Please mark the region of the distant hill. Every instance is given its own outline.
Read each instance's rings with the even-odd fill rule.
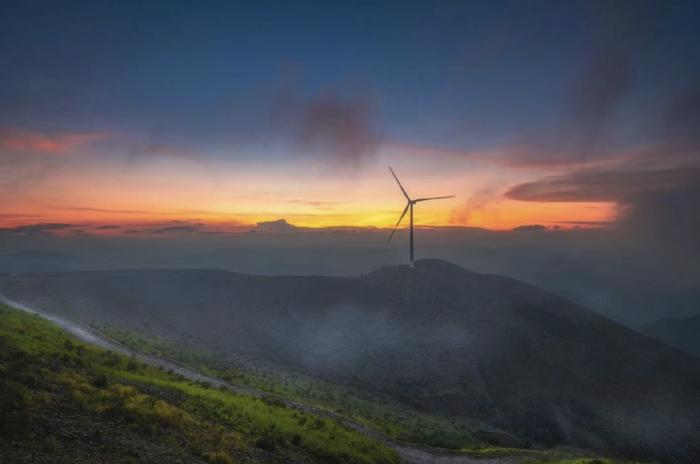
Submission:
[[[684,319],[680,318],[668,318],[660,319],[646,326],[641,330],[646,334],[695,356],[700,359],[700,315]]]
[[[56,272],[74,270],[84,263],[80,257],[65,253],[52,251],[30,250],[20,251],[0,254],[0,272],[7,273],[48,272]]]
[[[700,461],[700,361],[562,298],[510,278],[475,273],[440,260],[422,260],[413,268],[392,265],[360,277],[269,277],[208,270],[148,270],[36,274],[0,278],[0,294],[84,322],[98,321],[178,337],[197,338],[223,353],[247,354],[322,378],[386,394],[421,410],[468,418],[499,429],[523,442],[545,445],[566,444],[604,452],[674,462]]]

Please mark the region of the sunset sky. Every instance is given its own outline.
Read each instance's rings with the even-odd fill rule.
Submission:
[[[4,1],[0,6],[0,232],[15,234],[37,233],[114,235],[168,232],[222,233],[248,231],[258,223],[280,219],[302,227],[393,227],[405,203],[386,166],[392,165],[412,196],[455,195],[452,199],[420,204],[416,209],[416,224],[428,226],[463,226],[502,230],[537,224],[546,228],[641,227],[685,220],[694,231],[699,186],[700,52],[698,2],[381,2],[377,3],[269,2],[255,6],[224,2],[72,2]]]

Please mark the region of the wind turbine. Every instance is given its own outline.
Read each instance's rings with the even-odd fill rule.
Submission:
[[[432,200],[454,198],[455,195],[431,197],[412,199],[409,196],[391,167],[389,165],[389,170],[396,181],[400,189],[407,200],[406,206],[391,233],[387,241],[390,242],[395,232],[406,214],[406,212],[410,210],[410,237],[409,241],[410,259],[410,266],[413,267],[414,261],[414,231],[413,208],[416,203]]]

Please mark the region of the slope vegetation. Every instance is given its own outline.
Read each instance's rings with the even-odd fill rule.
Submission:
[[[131,358],[83,344],[39,317],[0,307],[0,462],[75,463],[130,462],[181,462],[185,463],[278,462],[397,463],[398,459],[394,452],[373,440],[330,420],[314,416],[269,400],[247,397],[186,380],[177,375],[145,365]]]

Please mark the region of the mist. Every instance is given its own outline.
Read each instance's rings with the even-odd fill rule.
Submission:
[[[561,230],[544,226],[530,230],[495,231],[467,228],[421,228],[416,231],[416,257],[443,258],[476,272],[506,275],[555,292],[623,323],[637,327],[659,318],[692,316],[698,313],[698,270],[688,258],[672,249],[649,246],[649,241],[631,241],[627,232],[611,228]],[[214,235],[179,231],[155,237],[100,237],[96,236],[62,237],[50,235],[8,235],[0,244],[0,272],[14,273],[23,272],[160,268],[185,269],[218,269],[262,275],[309,275],[354,276],[370,272],[381,266],[406,262],[408,250],[406,232],[399,232],[392,243],[387,243],[388,231],[384,229],[346,228],[311,229],[295,227],[285,222],[283,227],[263,224],[245,233]]]

